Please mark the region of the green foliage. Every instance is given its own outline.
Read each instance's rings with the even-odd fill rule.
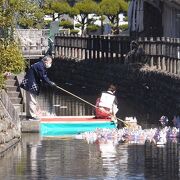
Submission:
[[[104,15],[116,15],[124,11],[127,11],[128,9],[128,4],[123,0],[102,0],[102,2],[100,4],[100,8]]]
[[[68,20],[64,20],[62,21],[58,24],[64,28],[74,29],[73,28],[74,26],[72,22]]]
[[[43,12],[47,15],[51,15],[54,14],[54,11],[51,7],[51,3],[52,5],[53,0],[44,0],[42,10],[43,8]]]
[[[67,14],[70,12],[70,7],[68,3],[66,2],[58,2],[54,1],[56,2],[52,2],[51,7],[54,12],[58,13],[58,15]]]
[[[1,90],[4,86],[5,82],[5,78],[3,74],[1,72],[0,74],[0,88]]]
[[[25,61],[22,54],[20,48],[19,50],[18,44],[13,41],[8,42],[3,42],[2,38],[1,40],[0,49],[0,58],[0,90],[4,85],[5,78],[4,73],[9,72],[16,74],[17,74],[24,70],[25,66]]]
[[[57,17],[58,19],[61,15],[66,14],[70,14],[71,12],[71,8],[69,4],[64,0],[63,2],[63,0],[59,1],[49,0],[44,0],[42,10],[43,8],[44,13],[47,15],[51,15],[53,18],[53,22]],[[59,16],[55,17],[55,13],[59,14],[57,15]]]
[[[5,45],[6,44],[1,43],[0,46],[0,71],[2,74],[6,72],[11,72],[17,74],[24,70],[25,66],[25,61],[23,57],[22,53],[18,46],[18,44],[12,41]]]
[[[100,4],[100,10],[101,14],[106,15],[111,23],[113,24],[117,23],[118,26],[118,15],[123,12],[126,12],[128,8],[128,3],[123,0],[102,0],[102,2]]]
[[[50,25],[50,22],[51,24],[52,20],[47,20],[43,21],[45,22],[46,29],[48,27],[49,29]]]
[[[44,20],[44,15],[45,15],[43,11],[36,5],[34,4],[29,4],[31,3],[25,5],[28,6],[28,9],[24,9],[20,10],[20,12],[18,14],[17,23],[21,26],[25,28],[31,28],[29,27],[37,28],[38,28],[38,29],[43,27],[45,23]]]
[[[78,16],[79,10],[77,8],[73,7],[71,8],[70,9],[69,16],[72,17],[76,16],[77,14]]]
[[[78,34],[79,32],[79,30],[73,29],[71,29],[70,32],[70,34]]]
[[[43,20],[44,14],[42,10],[38,7],[37,3],[27,0],[13,0],[5,1],[1,0],[0,3],[0,27],[4,28],[15,27],[17,23],[18,24],[21,25],[22,22],[22,25],[28,27],[32,27],[34,28],[41,25],[40,24],[44,25],[43,24]]]
[[[128,20],[128,16],[126,16],[122,19],[127,22]]]
[[[40,28],[43,23],[42,18],[43,20],[44,14],[39,8],[37,4],[32,1],[28,0],[0,0],[0,22],[1,32],[4,32],[1,34],[0,45],[0,89],[2,86],[3,88],[5,76],[4,78],[4,73],[8,72],[17,74],[24,70],[25,66],[25,61],[23,57],[22,53],[19,47],[19,45],[16,41],[14,37],[14,30],[16,26],[18,23],[26,27],[38,27]]]
[[[81,28],[82,26],[83,25],[79,23],[74,26],[77,28]]]
[[[78,13],[77,14],[81,15],[79,16],[81,17],[76,19],[79,24],[81,24],[81,28],[83,34],[84,32],[84,30],[86,23],[87,25],[92,23],[92,19],[88,19],[88,15],[91,14],[98,14],[99,12],[99,7],[97,3],[95,1],[91,0],[84,0],[77,2],[74,7],[75,8],[76,8]]]
[[[88,32],[92,32],[97,31],[100,27],[97,25],[92,24],[87,26],[87,30]]]
[[[104,21],[105,20],[105,16],[103,15],[101,15],[99,19],[100,21]]]
[[[96,14],[98,12],[99,8],[97,4],[97,3],[92,0],[83,0],[79,2],[78,1],[75,5],[75,9],[76,7],[79,11],[79,14],[87,15],[90,14]]]
[[[128,24],[123,24],[118,27],[123,31],[127,30],[128,28]]]

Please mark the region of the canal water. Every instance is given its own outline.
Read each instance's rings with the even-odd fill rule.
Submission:
[[[118,180],[135,179],[139,180],[146,179],[150,180],[155,179],[170,179],[174,180],[179,179],[179,148],[177,142],[169,143],[163,147],[159,147],[150,144],[144,145],[136,145],[120,144],[115,146],[110,143],[101,144],[97,143],[93,144],[88,144],[86,141],[68,138],[60,139],[44,139],[37,134],[23,134],[21,142],[14,148],[8,151],[5,155],[0,158],[0,179],[5,180],[40,180],[38,179],[47,180],[75,179],[82,180],[90,179],[89,180],[99,179],[102,180],[116,179]]]
[[[115,179],[119,180],[134,179],[140,180],[146,179],[150,180],[155,179],[170,179],[174,180],[179,179],[180,162],[179,153],[179,145],[177,141],[169,142],[164,146],[158,146],[151,144],[140,145],[136,144],[121,144],[115,145],[110,142],[108,143],[99,143],[89,144],[85,141],[71,137],[57,138],[52,138],[50,139],[42,137],[37,133],[32,134],[23,134],[21,142],[0,157],[0,180],[40,180],[38,179],[47,180],[64,180],[68,179],[89,180],[106,180]],[[93,114],[93,108],[71,96],[53,91],[45,92],[39,97],[41,109],[46,112],[52,115],[74,115],[88,115]],[[151,113],[142,110],[139,105],[130,103],[125,99],[119,99],[119,105],[120,109],[119,116],[136,116],[140,125],[146,128],[157,126],[156,121],[152,119],[160,117],[157,112]],[[91,96],[80,95],[85,99],[93,103],[97,97]]]

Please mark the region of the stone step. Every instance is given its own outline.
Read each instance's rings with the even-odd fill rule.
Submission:
[[[19,88],[16,76],[12,75],[10,76],[8,76],[6,82],[6,91],[14,107],[18,113],[18,114],[22,114],[22,112],[23,112],[25,108],[24,109],[24,104],[22,104],[23,100],[21,96],[20,90],[20,86]]]
[[[12,79],[16,79],[16,76],[12,74],[12,75],[6,77],[7,80]]]
[[[10,99],[13,105],[14,104],[21,104],[22,102],[22,98],[12,97]]]
[[[22,112],[19,116],[21,120],[28,120],[26,119],[27,113],[26,112]]]
[[[11,85],[9,86],[17,85],[17,81],[14,79],[7,79],[5,83],[7,87],[8,86]]]
[[[11,91],[6,93],[8,94],[10,98],[17,97],[21,98],[20,97],[20,92],[15,91]]]
[[[30,57],[32,55],[37,55],[41,56],[42,54],[42,50],[40,49],[41,50],[37,49],[34,49],[30,50],[23,50],[23,55],[26,55],[26,57]]]
[[[14,104],[13,103],[14,107],[18,113],[19,114],[25,113],[24,112],[24,108],[23,104]]]
[[[16,92],[19,91],[19,87],[15,86],[6,86],[6,91],[8,92],[12,92],[12,91]]]
[[[39,131],[39,127],[40,121],[36,121],[22,120],[21,123],[21,132],[26,133],[38,133]]]

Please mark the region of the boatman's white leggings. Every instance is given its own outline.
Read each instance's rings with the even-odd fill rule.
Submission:
[[[34,118],[38,118],[37,114],[39,106],[37,100],[37,95],[33,94],[28,91],[26,91],[26,95],[27,107],[27,115],[32,117]]]

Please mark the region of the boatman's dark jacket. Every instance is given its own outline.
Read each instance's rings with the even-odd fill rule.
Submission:
[[[25,89],[25,90],[37,95],[39,95],[40,89],[42,83],[45,83],[51,86],[55,85],[54,84],[52,81],[51,82],[47,76],[47,73],[45,65],[43,62],[44,61],[40,61],[32,65],[31,66],[29,70],[28,70],[21,84],[20,85],[21,88]]]

